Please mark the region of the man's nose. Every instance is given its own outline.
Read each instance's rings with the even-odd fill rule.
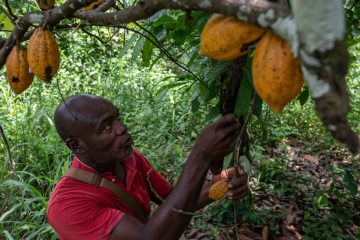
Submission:
[[[118,135],[122,135],[127,133],[127,126],[124,124],[118,121],[116,121],[116,134]]]

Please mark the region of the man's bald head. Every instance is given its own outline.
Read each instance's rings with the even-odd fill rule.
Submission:
[[[78,136],[83,125],[90,121],[101,110],[101,106],[106,105],[113,105],[109,101],[101,97],[93,95],[73,95],[68,98],[57,107],[54,114],[54,121],[56,129],[59,135],[64,142],[68,138]]]

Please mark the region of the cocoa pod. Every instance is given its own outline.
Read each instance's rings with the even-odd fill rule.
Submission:
[[[82,11],[85,11],[83,12],[87,11],[92,10],[96,8],[101,5],[104,1],[105,0],[98,0],[94,2],[93,2],[89,5],[83,8]]]
[[[41,28],[37,28],[32,35],[29,40],[28,48],[28,52],[27,54],[29,65],[35,75],[42,80],[49,83],[51,79],[56,73],[59,67],[60,61],[60,56],[59,49],[54,38],[53,37],[50,31]]]
[[[260,98],[264,100],[269,105],[270,105],[274,112],[280,113],[285,105],[297,96],[300,92],[304,82],[299,61],[293,57],[289,43],[278,36],[270,30],[268,30],[265,35],[261,38],[256,47],[252,65],[252,69],[253,83],[256,91]]]
[[[214,200],[219,200],[223,198],[225,194],[228,190],[227,183],[228,185],[228,181],[225,179],[223,179],[216,182],[210,187],[209,192],[209,198],[213,199]]]
[[[28,88],[33,83],[34,74],[29,72],[29,67],[27,59],[27,51],[25,47],[18,46],[14,46],[11,51],[6,61],[6,72],[7,80],[12,90],[17,94],[19,94]]]
[[[47,10],[53,8],[55,4],[55,0],[36,0],[37,4],[41,10]]]
[[[243,47],[253,42],[261,37],[266,30],[253,25],[239,20],[234,17],[221,15],[219,14],[214,14],[208,21],[203,30],[201,35],[200,42],[201,47],[200,50],[200,54],[204,55],[216,60],[225,61],[234,59],[247,53],[247,49],[244,50]]]

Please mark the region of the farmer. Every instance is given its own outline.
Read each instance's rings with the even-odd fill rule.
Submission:
[[[208,190],[212,182],[207,180],[207,175],[210,165],[220,165],[226,155],[232,151],[234,141],[240,130],[240,126],[233,114],[228,114],[203,129],[198,138],[187,159],[183,170],[175,186],[171,187],[167,180],[159,174],[139,151],[132,147],[132,139],[126,127],[119,119],[119,109],[107,100],[101,97],[90,95],[76,95],[70,97],[58,106],[54,115],[55,125],[59,135],[74,155],[71,167],[60,180],[52,193],[47,212],[48,222],[55,230],[61,239],[74,239],[78,240],[105,239],[135,240],[140,239],[153,240],[170,239],[178,239],[184,231],[190,220],[193,213],[212,201],[208,197]],[[230,183],[226,197],[234,200],[242,198],[249,192],[245,176],[240,176]],[[150,201],[157,203],[158,207],[149,218]],[[229,169],[228,176],[234,175],[234,169]]]

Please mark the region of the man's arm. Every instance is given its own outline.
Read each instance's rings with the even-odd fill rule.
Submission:
[[[206,127],[201,133],[187,160],[183,171],[177,183],[164,202],[160,205],[146,224],[143,224],[131,216],[126,215],[118,224],[112,233],[111,239],[132,240],[140,240],[144,239],[151,240],[158,240],[167,239],[171,240],[178,239],[185,229],[191,219],[191,215],[184,214],[173,210],[173,208],[189,212],[195,212],[198,207],[200,194],[210,163],[215,162],[222,158],[232,150],[235,138],[238,134],[240,127],[234,115],[229,114]]]

